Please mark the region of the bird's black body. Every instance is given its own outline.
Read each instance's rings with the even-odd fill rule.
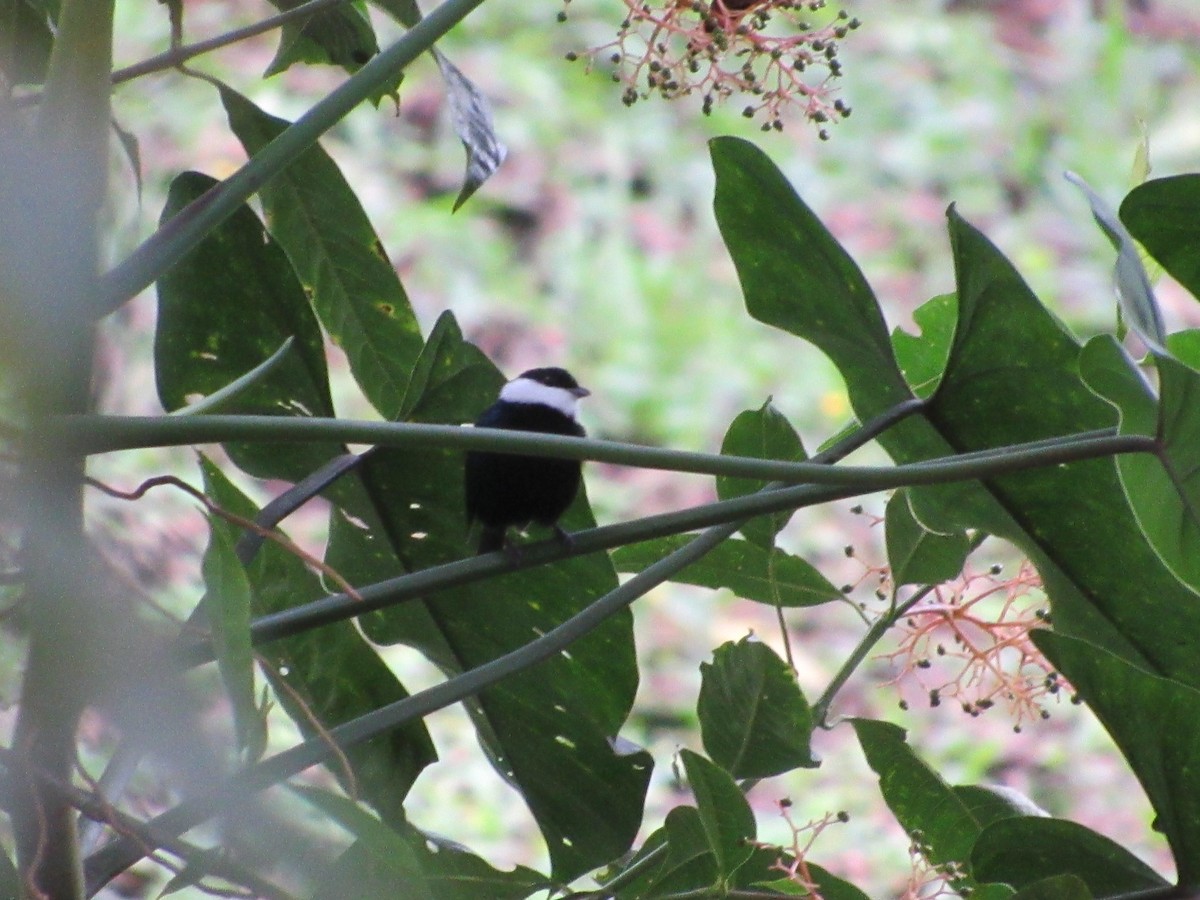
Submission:
[[[465,468],[465,491],[468,522],[479,521],[483,527],[479,552],[485,553],[505,547],[508,528],[525,526],[532,523],[557,529],[557,521],[570,505],[578,491],[581,479],[581,465],[578,461],[474,451],[467,454]],[[585,431],[574,418],[574,401],[588,393],[564,370],[555,368],[529,370],[506,385],[499,399],[479,417],[476,426],[584,437]]]

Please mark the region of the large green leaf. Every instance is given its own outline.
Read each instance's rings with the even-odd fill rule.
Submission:
[[[749,311],[754,318],[811,341],[823,350],[839,368],[848,384],[874,384],[873,395],[854,407],[862,417],[909,398],[910,393],[893,354],[886,324],[875,298],[862,273],[765,154],[747,141],[723,136],[709,143],[717,178],[714,206],[722,234],[736,265]]]
[[[1086,642],[1043,629],[1032,633],[1033,640],[1052,663],[1068,679],[1109,732],[1142,785],[1156,813],[1156,828],[1167,838],[1177,865],[1179,884],[1193,888],[1200,887],[1200,692],[1188,685],[1154,675]]]
[[[767,401],[760,409],[744,411],[737,416],[728,428],[721,447],[721,454],[791,461],[805,461],[807,456],[799,436],[785,416]],[[747,540],[764,548],[773,547],[776,535],[788,522],[792,513],[785,512],[753,518],[743,524],[740,530]],[[728,477],[717,477],[717,494],[723,500],[758,492],[766,483],[748,479]]]
[[[1120,217],[1132,234],[1167,272],[1196,297],[1200,298],[1200,239],[1200,174],[1187,174],[1147,181],[1132,190],[1122,203],[1119,210]]]
[[[716,589],[728,589],[741,598],[783,607],[814,606],[839,598],[842,593],[805,560],[775,547],[768,549],[745,540],[731,539],[722,543],[699,560],[673,576],[673,581]],[[618,548],[612,555],[614,563],[620,572],[638,572],[686,545],[694,538],[689,535],[677,535]]]
[[[713,663],[701,663],[702,680],[697,709],[704,745],[712,760],[736,778],[766,778],[800,767],[815,767],[818,763],[812,756],[809,741],[813,727],[810,708],[787,664],[764,643],[746,638],[736,643],[727,642],[714,651]]]
[[[160,400],[169,411],[186,405],[194,396],[208,396],[262,363],[290,337],[294,345],[272,372],[226,402],[221,412],[290,416],[333,416],[321,331],[288,259],[249,207],[244,206],[212,231],[158,282],[158,316],[155,337],[155,374]],[[342,450],[334,444],[260,443],[226,443],[225,449],[239,466],[258,477],[298,480]],[[218,183],[201,173],[185,172],[173,181],[162,217],[164,224]]]
[[[1108,838],[1074,822],[1046,817],[1030,817],[1020,816],[997,821],[984,829],[975,845],[972,855],[972,869],[981,881],[1003,882],[1020,889],[1031,887],[1038,881],[1055,876],[1075,875],[1098,896],[1138,892],[1166,886],[1167,882],[1133,854]]]
[[[563,654],[495,686],[464,704],[497,771],[521,792],[548,842],[555,878],[564,881],[626,853],[639,828],[652,761],[647,753],[630,749],[615,739],[630,709],[638,683],[630,613],[611,618]],[[469,670],[520,647],[553,628],[616,586],[616,574],[605,555],[588,555],[442,592],[427,601],[408,603],[363,617],[363,626],[373,641],[414,645],[449,674]],[[378,521],[373,525],[360,517],[335,516],[328,560],[357,584],[458,559],[470,553],[463,506],[463,459],[460,451],[393,448],[373,453],[359,474]],[[444,315],[414,369],[413,389],[401,399],[406,418],[416,421],[456,424],[474,419],[494,398],[504,378],[476,348],[463,340],[452,317]],[[594,524],[583,493],[561,522],[569,531]]]
[[[275,672],[268,671],[280,703],[307,737],[409,696],[378,653],[349,621],[324,626],[319,630],[271,642],[258,650],[272,665]],[[405,820],[403,800],[420,771],[437,757],[422,722],[415,722],[346,751],[359,795],[392,824]],[[247,569],[256,614],[263,615],[316,599],[326,594],[318,579],[299,559],[273,542],[265,543]],[[249,501],[211,462],[201,459],[207,494],[224,509],[250,519],[258,512]],[[329,768],[349,789],[341,761],[331,754]],[[213,530],[228,529],[230,542],[236,537],[235,528],[214,519]]]
[[[334,161],[316,144],[260,190],[271,233],[287,253],[326,330],[346,354],[355,377],[364,394],[385,418],[394,419],[398,414],[414,364],[423,344],[414,313],[399,279],[358,200]],[[254,155],[290,124],[267,114],[232,89],[222,87],[221,94],[231,127],[249,154]]]

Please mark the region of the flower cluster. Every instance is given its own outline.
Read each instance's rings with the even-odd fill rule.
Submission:
[[[606,59],[614,65],[614,81],[625,85],[623,100],[627,105],[657,95],[667,100],[694,94],[702,97],[702,111],[708,115],[717,103],[739,96],[748,101],[742,112],[748,118],[761,117],[763,130],[782,130],[785,111],[794,108],[819,126],[848,117],[851,109],[840,99],[832,99],[832,82],[840,75],[839,42],[861,23],[842,10],[820,26],[805,19],[823,11],[826,0],[623,0],[629,10],[614,41],[588,51],[590,59]],[[821,126],[820,137],[828,139],[828,129]]]
[[[1019,730],[1025,720],[1049,717],[1044,700],[1070,687],[1050,666],[1030,638],[1031,630],[1049,624],[1039,577],[1031,563],[1025,561],[1014,576],[1004,578],[999,566],[977,574],[966,569],[958,579],[936,587],[905,614],[899,648],[884,656],[900,668],[900,673],[891,683],[896,685],[915,673],[933,707],[952,699],[973,717],[1003,702]]]
[[[792,834],[792,840],[788,856],[783,857],[772,867],[806,893],[799,895],[808,900],[822,900],[818,885],[815,881],[806,856],[822,832],[832,824],[849,822],[849,815],[845,812],[827,813],[818,819],[811,820],[802,825],[797,824],[792,814],[792,800],[783,799],[778,802],[780,813]],[[753,845],[763,849],[778,849],[773,845],[752,841]]]

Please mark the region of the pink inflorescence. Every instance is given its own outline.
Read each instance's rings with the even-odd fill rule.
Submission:
[[[979,574],[966,571],[956,580],[939,586],[905,614],[900,645],[885,657],[897,665],[900,674],[890,683],[900,685],[914,677],[921,683],[930,704],[936,706],[948,701],[957,702],[966,713],[976,716],[1002,703],[1014,720],[1015,731],[1027,720],[1048,717],[1045,701],[1070,687],[1052,668],[1030,638],[1031,630],[1048,625],[1040,579],[1032,564],[1024,562],[1014,576],[1003,577],[997,567]]]
[[[606,59],[615,66],[614,81],[625,85],[623,100],[627,105],[657,95],[667,100],[694,94],[702,97],[702,111],[708,115],[716,105],[737,95],[746,99],[743,115],[762,119],[762,130],[781,130],[785,111],[797,108],[806,119],[821,126],[849,116],[851,107],[833,96],[832,82],[840,75],[839,42],[861,23],[842,10],[825,25],[815,25],[803,18],[823,11],[825,0],[623,0],[628,10],[614,41],[588,51],[591,60]],[[822,126],[819,135],[825,140],[830,133]]]

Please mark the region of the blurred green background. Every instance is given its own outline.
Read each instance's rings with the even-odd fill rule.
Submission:
[[[1200,169],[1200,9],[1190,0],[906,0],[862,0],[844,6],[864,23],[842,43],[840,95],[854,110],[825,143],[798,117],[780,133],[763,134],[735,102],[704,118],[698,98],[624,104],[606,66],[564,61],[565,54],[610,42],[626,9],[619,0],[573,0],[561,25],[557,0],[490,0],[447,38],[442,49],[489,96],[509,159],[464,209],[451,213],[464,165],[436,67],[428,58],[411,69],[398,104],[359,109],[323,141],[361,197],[423,323],[452,308],[470,336],[509,374],[537,364],[566,364],[592,391],[583,419],[594,436],[713,451],[733,416],[772,397],[813,448],[846,424],[847,408],[837,373],[814,349],[750,320],[712,218],[707,138],[734,133],[759,142],[864,269],[893,326],[911,329],[911,312],[926,299],[954,289],[943,215],[951,202],[1014,260],[1037,294],[1081,336],[1113,329],[1112,252],[1063,170],[1076,170],[1114,205],[1137,178],[1139,146],[1148,146],[1154,176]],[[1023,791],[1052,813],[1076,819],[1127,845],[1170,875],[1165,848],[1149,828],[1149,810],[1106,737],[1087,713],[1062,702],[1047,720],[1014,733],[1002,710],[969,720],[953,704],[900,711],[886,664],[874,661],[843,692],[837,714],[881,714],[909,728],[911,741],[952,782],[999,782]],[[627,736],[653,747],[658,767],[648,824],[685,799],[671,773],[670,755],[681,746],[699,747],[694,711],[700,664],[719,643],[753,632],[780,649],[775,613],[710,591],[662,589],[635,608],[644,679]],[[141,189],[125,159],[114,159],[112,257],[119,258],[153,230],[171,177],[189,167],[222,177],[244,159],[211,86],[169,71],[125,83],[115,94],[116,119],[140,144]],[[754,792],[762,838],[791,843],[774,802],[790,796],[798,822],[844,808],[852,818],[823,834],[811,857],[876,897],[900,896],[908,876],[907,838],[887,814],[848,727],[816,735],[823,768],[766,783]],[[423,774],[413,795],[412,820],[473,847],[497,864],[544,862],[536,830],[476,748],[464,715],[449,709],[430,720],[443,762]],[[184,501],[156,498],[155,506],[99,502],[93,513],[114,551],[153,590],[195,583],[205,523]],[[194,67],[227,80],[269,111],[293,119],[343,78],[338,71],[297,68],[263,82],[276,40],[270,34],[196,59]],[[864,560],[882,563],[881,530],[845,506],[798,514],[783,539],[838,584],[858,582]],[[148,293],[106,323],[104,405],[110,411],[157,411],[149,356],[155,301]],[[602,522],[705,501],[714,491],[705,479],[591,466],[588,493]],[[815,698],[866,626],[851,603],[788,615],[802,688]],[[149,3],[120,3],[116,65],[129,64],[166,49],[166,8]],[[190,43],[270,15],[267,4],[208,0],[185,5],[185,37]],[[1171,331],[1200,324],[1194,301],[1165,280],[1157,289]],[[411,689],[437,680],[437,673],[404,650],[388,655]],[[172,467],[195,479],[188,452],[148,454],[135,465],[156,473]],[[369,416],[342,366],[338,401],[341,415]],[[103,459],[96,475],[122,483],[132,479],[129,461]],[[987,544],[971,565],[1016,564],[1005,548]],[[399,34],[397,28],[373,13],[382,45]],[[318,546],[323,536],[316,516],[305,539]],[[869,581],[850,598],[871,600]],[[864,504],[881,515],[885,497]]]

